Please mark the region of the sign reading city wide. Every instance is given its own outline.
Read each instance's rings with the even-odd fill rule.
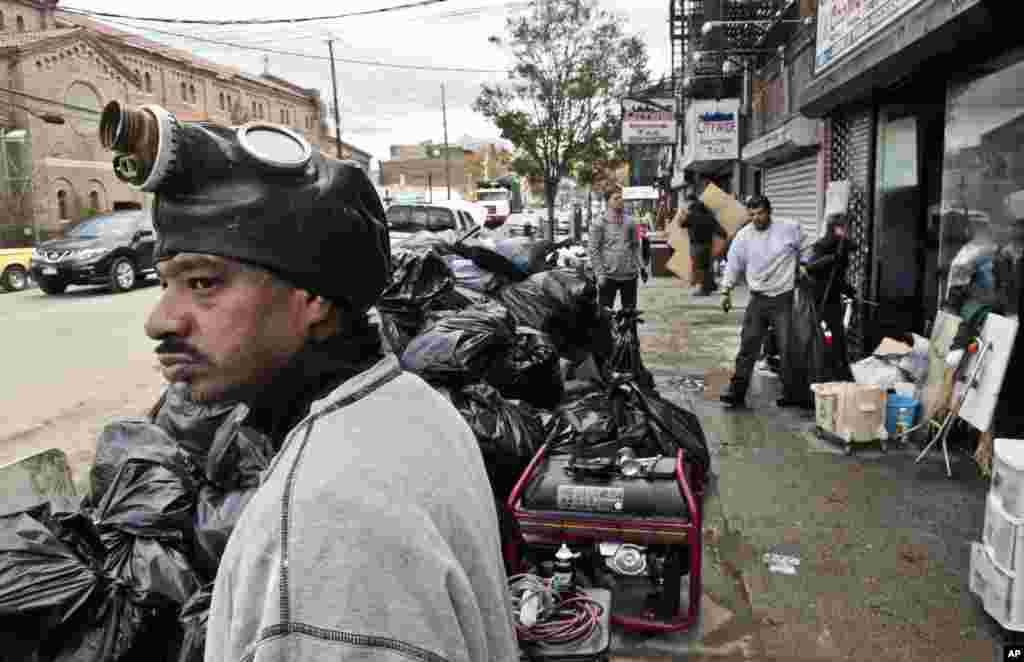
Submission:
[[[687,118],[687,132],[688,142],[685,148],[684,161],[688,164],[697,162],[736,159],[739,155],[738,120],[739,100],[734,98],[717,100],[695,100],[691,104]]]
[[[818,0],[815,70],[816,75],[851,53],[879,31],[915,6],[921,4],[923,0]]]
[[[622,100],[622,143],[629,145],[654,144],[674,144],[676,139],[675,126],[675,100],[670,98],[660,98],[641,100],[627,98]]]

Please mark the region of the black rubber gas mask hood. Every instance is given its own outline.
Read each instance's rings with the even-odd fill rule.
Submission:
[[[236,128],[207,123],[180,123],[167,111],[155,105],[132,109],[112,101],[104,110],[99,128],[102,145],[115,152],[114,167],[117,177],[142,190],[155,194],[154,225],[157,233],[156,260],[162,260],[184,252],[216,255],[266,267],[295,285],[361,312],[372,306],[390,281],[390,250],[384,210],[376,191],[365,174],[354,162],[336,160],[319,153],[298,133],[270,123],[250,123]]]

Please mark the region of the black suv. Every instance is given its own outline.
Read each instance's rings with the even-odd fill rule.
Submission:
[[[132,289],[140,278],[154,272],[153,254],[155,238],[150,212],[142,210],[125,210],[90,218],[68,232],[66,238],[47,241],[37,246],[32,255],[30,269],[33,277],[43,291],[50,295],[62,293],[69,285],[109,284],[116,293]]]

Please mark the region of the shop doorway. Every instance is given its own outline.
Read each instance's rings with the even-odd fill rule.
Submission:
[[[873,295],[878,306],[873,337],[868,339],[868,347],[874,347],[883,337],[914,333],[927,336],[929,326],[935,315],[938,301],[939,216],[937,212],[941,198],[944,120],[944,100],[941,87],[938,91],[906,90],[896,97],[915,98],[913,102],[887,104],[879,108],[876,135],[874,269]]]

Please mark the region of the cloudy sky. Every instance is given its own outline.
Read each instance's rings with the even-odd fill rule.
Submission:
[[[150,38],[257,74],[265,70],[306,87],[319,88],[326,101],[332,96],[327,40],[334,38],[335,58],[398,65],[409,68],[337,62],[343,140],[373,154],[375,161],[389,158],[389,145],[443,140],[441,85],[446,87],[449,141],[455,142],[464,135],[480,138],[498,138],[498,131],[470,108],[482,83],[503,80],[510,61],[505,52],[488,42],[489,35],[503,35],[506,17],[522,11],[527,3],[517,0],[447,0],[431,5],[381,14],[291,25],[247,26],[223,26],[140,23],[114,18],[102,18],[122,30],[145,25],[164,32],[144,32]],[[173,3],[143,3],[133,0],[62,0],[59,6],[133,16],[211,19],[258,19],[333,15],[405,4],[413,0],[295,0],[277,5],[272,14],[270,4],[239,0],[177,0]],[[641,36],[649,49],[652,73],[657,77],[669,70],[668,0],[602,0],[602,6],[621,15],[629,31]],[[172,35],[168,32],[260,49],[302,53],[322,59],[299,57],[207,43]],[[490,70],[501,72],[433,71],[427,67]]]

